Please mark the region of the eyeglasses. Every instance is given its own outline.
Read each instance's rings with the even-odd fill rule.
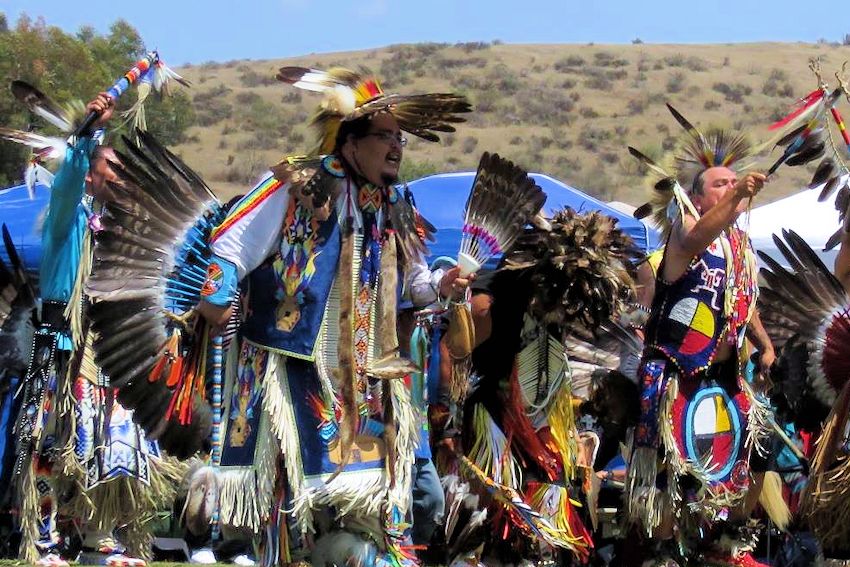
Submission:
[[[391,144],[392,142],[396,142],[402,147],[406,147],[408,139],[399,134],[393,134],[389,132],[372,132],[364,135],[364,137],[369,136],[373,136],[377,138],[383,142],[387,144]]]

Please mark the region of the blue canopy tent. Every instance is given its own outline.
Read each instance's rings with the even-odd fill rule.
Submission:
[[[474,178],[475,172],[460,172],[431,175],[408,183],[418,207],[424,216],[438,228],[437,242],[431,244],[432,259],[439,256],[456,257],[460,246],[462,222],[462,212]],[[43,185],[36,186],[35,199],[30,201],[25,185],[0,190],[0,223],[6,224],[29,273],[37,280],[41,253],[41,236],[39,228],[39,217],[46,208],[49,201],[49,189]],[[659,246],[659,236],[656,230],[592,197],[545,174],[534,173],[530,175],[547,195],[546,212],[551,215],[554,210],[568,206],[578,211],[599,210],[619,220],[618,226],[632,238],[639,249],[648,252]],[[0,257],[7,261],[4,247],[0,246]]]
[[[439,256],[446,256],[456,258],[460,245],[464,206],[474,179],[475,171],[437,174],[421,178],[407,184],[413,194],[418,209],[438,230],[436,237],[437,242],[428,244],[432,254],[431,260]],[[556,210],[568,206],[577,211],[600,211],[618,220],[618,227],[631,237],[639,249],[647,253],[656,249],[661,244],[658,232],[644,223],[562,182],[544,174],[532,173],[531,176],[547,195],[545,210],[549,216]]]
[[[37,281],[41,256],[41,235],[39,218],[49,203],[50,191],[46,185],[35,185],[35,200],[30,200],[25,184],[0,190],[0,223],[6,224],[15,246],[25,265],[27,272]],[[7,263],[8,259],[4,246],[0,246],[0,256]]]

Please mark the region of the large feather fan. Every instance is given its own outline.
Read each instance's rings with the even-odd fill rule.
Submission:
[[[111,185],[117,201],[106,206],[103,218],[104,230],[97,234],[92,272],[85,289],[93,301],[90,312],[95,339],[96,361],[119,392],[118,399],[126,408],[134,410],[134,420],[168,452],[180,458],[186,458],[202,447],[210,428],[210,410],[203,398],[203,378],[206,355],[203,332],[193,328],[185,329],[175,318],[188,313],[199,299],[209,260],[208,238],[210,230],[223,220],[224,210],[201,178],[147,133],[137,130],[138,145],[125,138],[128,154],[118,153],[120,163],[113,166],[120,181]]]
[[[466,205],[459,261],[462,277],[476,271],[491,257],[498,257],[511,248],[529,221],[538,213],[545,203],[546,195],[524,170],[498,155],[485,152],[481,157],[478,168]]]
[[[850,341],[850,298],[839,282],[805,241],[794,231],[783,231],[783,240],[774,235],[774,241],[789,266],[785,267],[777,260],[759,251],[759,255],[766,265],[760,272],[766,283],[761,289],[759,312],[771,337],[778,346],[783,346],[794,337],[806,343],[808,352],[807,368],[796,371],[807,373],[815,394],[820,401],[831,407],[842,388],[850,379],[850,357],[847,352]]]

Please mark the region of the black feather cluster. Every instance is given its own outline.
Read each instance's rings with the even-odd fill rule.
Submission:
[[[599,212],[578,213],[568,207],[556,213],[551,222],[551,231],[529,230],[517,242],[506,258],[505,269],[530,269],[533,292],[529,307],[532,314],[545,324],[557,326],[563,334],[584,329],[595,329],[618,313],[623,302],[631,290],[632,282],[625,269],[627,261],[637,255],[632,240],[616,227],[616,220]]]

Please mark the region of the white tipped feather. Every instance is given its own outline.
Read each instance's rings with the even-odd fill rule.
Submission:
[[[160,61],[156,65],[152,79],[152,84],[155,91],[165,94],[170,94],[169,90],[171,81],[175,81],[186,87],[190,87],[191,83],[164,63]]]
[[[7,140],[34,148],[40,160],[53,159],[57,159],[64,156],[67,148],[67,142],[61,138],[44,136],[30,132],[23,131],[0,127],[0,137]]]
[[[323,93],[341,84],[337,80],[325,71],[311,69],[303,75],[297,82],[293,83],[294,87],[315,92]]]
[[[76,108],[72,105],[64,108],[53,101],[37,88],[24,81],[16,80],[11,83],[10,88],[13,95],[18,101],[22,103],[33,113],[41,117],[67,134],[73,130],[73,121],[72,117]]]
[[[488,259],[502,255],[510,248],[532,218],[537,215],[545,202],[546,196],[524,170],[498,155],[486,152],[482,155],[465,208],[464,223],[459,259],[462,276],[473,272],[485,264]]]
[[[65,116],[59,116],[48,111],[42,107],[33,107],[33,112],[64,132],[70,132],[73,127],[70,121]]]

